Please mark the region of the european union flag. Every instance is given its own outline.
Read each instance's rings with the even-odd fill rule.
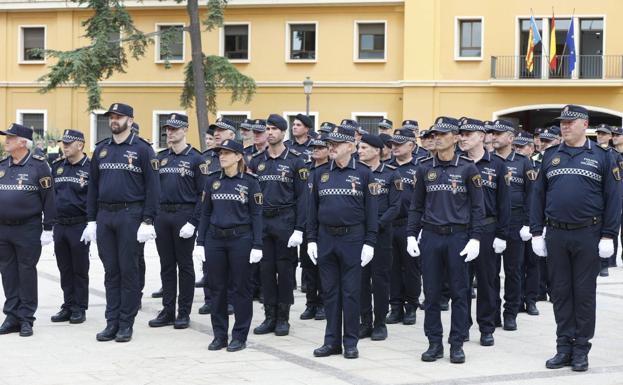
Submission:
[[[575,68],[576,60],[576,49],[575,45],[574,24],[572,20],[566,37],[565,43],[568,48],[570,52],[569,56],[568,65],[569,73],[573,72]]]

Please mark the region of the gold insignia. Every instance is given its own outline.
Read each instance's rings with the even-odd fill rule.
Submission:
[[[264,163],[260,163],[258,166],[258,171],[263,171],[265,170],[266,166]]]
[[[51,187],[52,183],[52,181],[51,177],[47,177],[47,176],[40,179],[39,178],[39,182],[40,186],[44,189],[47,189]],[[617,169],[618,171],[618,168]]]
[[[207,175],[208,173],[208,164],[204,163],[203,163],[199,165],[200,172],[204,175]]]
[[[309,170],[306,168],[302,168],[298,170],[299,176],[302,181],[307,180],[309,175]]]
[[[538,175],[538,171],[536,170],[528,170],[526,173],[527,176],[530,181],[534,181],[536,180]]]
[[[475,175],[471,178],[472,182],[476,188],[481,188],[482,186],[482,178],[480,174],[476,174],[478,175]]]
[[[101,150],[99,154],[99,157],[102,158],[106,157],[107,153],[107,149],[105,148]]]
[[[261,193],[255,193],[254,196],[254,200],[257,205],[262,205],[263,203],[263,194]]]
[[[208,159],[207,158],[206,163],[208,166],[212,163],[212,159]]]
[[[63,167],[59,167],[57,170],[57,175],[61,175],[62,174],[64,170]]]
[[[619,164],[619,168],[623,168],[623,161],[620,161]]]
[[[374,195],[379,195],[381,187],[381,184],[376,182],[368,184],[368,188],[371,194]]]
[[[160,162],[160,166],[162,167],[166,166],[167,162],[168,164],[168,159],[166,158],[162,159]]]
[[[617,167],[615,167],[612,171],[614,176],[617,181],[621,181],[620,169]]]
[[[5,170],[0,170],[0,178],[4,177],[5,173]]]
[[[323,173],[321,176],[321,182],[324,183],[328,181],[329,179],[329,174],[327,173]]]
[[[394,180],[394,183],[396,190],[401,191],[405,190],[404,189],[404,187],[402,179],[399,178],[399,179]]]
[[[556,166],[560,164],[560,156],[559,158],[558,156],[554,158],[551,163],[553,165],[551,166]]]
[[[152,159],[150,161],[152,168],[154,171],[158,171],[159,169],[159,163],[157,159]],[[131,159],[130,157],[129,159]]]
[[[214,181],[212,185],[212,189],[214,190],[218,190],[220,188],[221,184],[219,181]]]
[[[434,170],[430,170],[427,174],[427,180],[433,182],[431,181],[435,181],[437,178],[437,172]]]
[[[510,171],[509,171],[505,174],[504,178],[506,185],[509,186],[511,185],[512,176],[512,172]]]

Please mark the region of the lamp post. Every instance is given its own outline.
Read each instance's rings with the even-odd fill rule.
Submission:
[[[310,116],[309,115],[310,107],[310,97],[312,92],[313,82],[310,78],[311,77],[306,77],[306,78],[303,82],[304,92],[306,96],[306,115]]]

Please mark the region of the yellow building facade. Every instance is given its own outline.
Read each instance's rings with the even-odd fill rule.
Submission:
[[[202,34],[204,53],[227,56],[244,73],[257,81],[257,92],[250,103],[230,103],[230,95],[224,92],[218,97],[218,114],[239,120],[245,117],[263,118],[274,112],[289,116],[306,110],[302,81],[307,77],[314,81],[309,108],[317,126],[323,121],[339,122],[343,118],[355,118],[372,131],[382,117],[392,119],[396,128],[403,119],[416,119],[424,129],[438,116],[468,116],[486,120],[504,117],[529,130],[550,124],[556,110],[568,102],[586,105],[592,112],[591,124],[604,123],[620,125],[623,114],[623,41],[623,24],[614,20],[623,10],[620,0],[581,1],[577,0],[525,1],[473,0],[230,0],[225,13],[225,27]],[[46,132],[60,134],[66,127],[85,131],[90,150],[98,139],[109,134],[99,111],[88,112],[85,89],[65,87],[40,95],[38,79],[50,64],[28,51],[33,48],[68,50],[90,44],[83,37],[82,22],[89,17],[89,11],[64,1],[1,0],[0,13],[0,122],[5,126],[16,120]],[[176,55],[169,70],[161,60],[158,39],[140,62],[130,59],[127,71],[102,82],[103,105],[121,101],[133,105],[142,136],[153,141],[156,148],[162,147],[159,128],[164,113],[182,110],[179,105],[184,65],[190,60],[190,39],[187,33],[174,49]],[[125,1],[138,28],[147,33],[173,25],[188,25],[185,6],[171,1]],[[536,45],[534,69],[526,69],[527,24],[533,14],[544,43]],[[557,66],[549,67],[552,13],[556,20]],[[574,24],[575,71],[568,71],[571,48],[564,45],[567,29]],[[197,130],[191,130],[191,143],[199,145]],[[195,127],[194,111],[186,111]]]

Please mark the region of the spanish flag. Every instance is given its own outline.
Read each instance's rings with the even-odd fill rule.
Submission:
[[[553,13],[551,21],[550,34],[550,47],[549,51],[550,55],[550,62],[549,62],[551,70],[555,71],[557,67],[556,39],[556,35],[555,20],[554,15]]]
[[[531,16],[530,21],[530,25],[528,41],[528,46],[526,56],[526,64],[528,72],[532,72],[534,68],[534,47],[541,41],[541,37],[537,27],[536,22],[533,16]]]

